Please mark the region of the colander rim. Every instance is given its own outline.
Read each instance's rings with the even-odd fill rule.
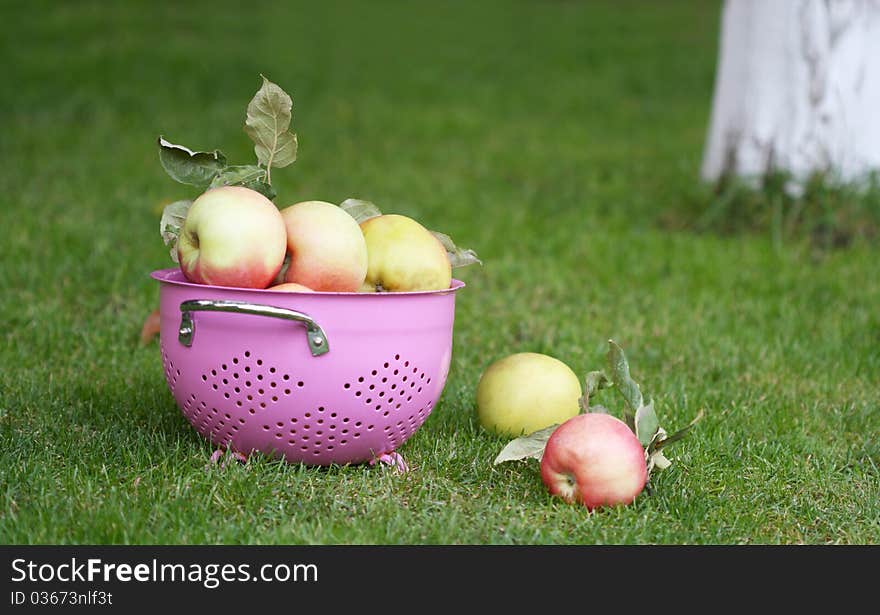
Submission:
[[[297,294],[312,296],[333,296],[358,297],[364,300],[386,297],[403,296],[441,295],[453,293],[466,286],[463,281],[453,278],[449,288],[445,289],[422,291],[398,291],[391,293],[334,292],[326,291],[304,292],[275,290],[255,288],[222,286],[195,283],[187,281],[179,267],[173,267],[155,270],[150,273],[150,277],[160,282],[182,287],[245,292],[251,292],[275,296]]]

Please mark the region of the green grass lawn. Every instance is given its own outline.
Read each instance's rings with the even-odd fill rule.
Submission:
[[[0,93],[0,321],[0,543],[876,543],[880,538],[880,330],[878,248],[864,241],[818,255],[798,239],[781,245],[766,233],[727,235],[672,230],[659,223],[712,198],[696,179],[711,100],[720,8],[713,2],[394,2],[252,3],[244,13],[237,3],[4,2],[0,54],[6,77]],[[261,459],[205,469],[211,449],[184,420],[165,384],[157,342],[139,346],[140,324],[159,298],[151,270],[172,266],[157,230],[162,204],[195,195],[163,174],[155,149],[158,134],[197,149],[221,148],[233,162],[250,163],[254,153],[240,126],[261,72],[292,94],[300,160],[272,174],[280,206],[308,199],[364,198],[444,232],[477,251],[486,265],[456,271],[468,285],[458,296],[451,372],[439,406],[400,451],[413,469],[403,476],[386,467],[307,468]],[[632,506],[589,514],[548,495],[534,461],[491,465],[506,440],[480,430],[473,398],[480,373],[491,361],[517,351],[547,352],[581,373],[602,367],[608,338],[619,341],[668,431],[684,425],[702,408],[707,414],[689,438],[669,449],[674,462]]]

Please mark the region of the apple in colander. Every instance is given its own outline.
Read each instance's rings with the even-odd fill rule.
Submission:
[[[186,279],[195,283],[231,287],[264,288],[271,283],[282,267],[286,252],[286,232],[283,218],[274,203],[257,191],[239,186],[224,186],[208,190],[194,200],[187,213],[180,232],[177,245],[179,266]]]
[[[451,264],[445,247],[429,230],[412,218],[397,214],[385,214],[368,218],[359,224],[366,242],[368,257],[368,265],[365,279],[359,290],[363,292],[387,291],[394,292],[440,290],[449,288],[451,283]]]
[[[367,274],[368,259],[367,248],[363,234],[356,220],[340,207],[328,202],[312,200],[294,204],[281,210],[287,232],[287,249],[290,256],[289,265],[284,275],[284,282],[303,285],[315,291],[336,292],[358,292]]]
[[[301,284],[290,282],[282,283],[268,287],[267,290],[275,291],[290,292],[314,292],[314,290]]]

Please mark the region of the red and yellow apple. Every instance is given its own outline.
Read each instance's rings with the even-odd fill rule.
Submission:
[[[178,259],[180,268],[187,280],[196,283],[231,287],[264,288],[270,284],[282,266],[286,250],[286,235],[284,221],[275,205],[259,192],[239,186],[225,186],[208,190],[195,199],[188,211],[178,238]]]
[[[546,444],[540,464],[542,480],[550,493],[567,501],[580,503],[592,510],[598,507],[630,504],[643,489],[647,480],[647,468],[644,449],[631,429],[622,420],[607,414],[589,413],[579,415],[569,419],[553,431]]]
[[[287,292],[314,292],[314,290],[301,284],[291,282],[287,283],[283,283],[268,287],[267,290]]]
[[[490,432],[514,437],[529,434],[552,425],[561,423],[579,413],[580,409],[579,401],[582,391],[579,378],[565,363],[553,357],[539,353],[523,352],[510,355],[497,360],[486,368],[480,378],[476,393],[477,414],[480,424]]]
[[[301,284],[315,291],[358,292],[365,278],[368,262],[367,248],[364,237],[358,224],[353,217],[336,205],[322,201],[303,201],[280,210],[287,232],[287,250],[290,255],[290,262],[284,277],[285,282]]]
[[[445,248],[432,233],[414,219],[398,214],[385,214],[364,220],[360,225],[366,244],[368,256],[368,266],[365,279],[366,285],[361,288],[361,292],[372,290],[395,292],[436,290],[447,289],[451,283],[451,265]]]

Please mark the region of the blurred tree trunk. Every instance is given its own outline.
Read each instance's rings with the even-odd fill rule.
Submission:
[[[711,119],[700,173],[707,182],[731,175],[759,180],[769,172],[789,172],[796,187],[813,173],[829,173],[837,182],[859,182],[872,172],[880,170],[880,0],[725,0],[722,16],[720,46]]]

